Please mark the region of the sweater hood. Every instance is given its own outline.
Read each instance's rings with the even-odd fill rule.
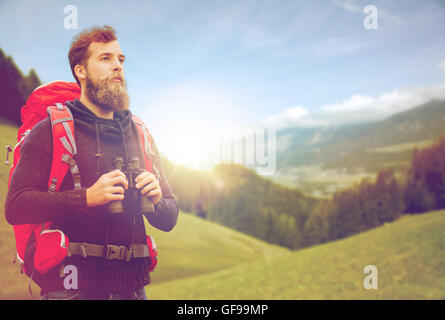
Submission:
[[[132,127],[132,113],[128,110],[114,112],[114,119],[107,119],[101,118],[96,115],[77,99],[73,101],[67,101],[66,104],[71,111],[75,120],[75,127],[81,127],[86,132],[87,132],[99,139],[103,140],[108,140],[117,143],[122,143],[124,135],[129,135]]]
[[[114,112],[113,119],[107,119],[101,118],[96,115],[77,99],[73,101],[67,101],[65,105],[70,109],[74,119],[74,125],[83,131],[95,138],[96,142],[96,152],[95,156],[96,160],[96,177],[99,178],[101,171],[102,154],[101,141],[108,141],[114,144],[122,146],[123,150],[124,159],[128,159],[129,156],[126,145],[125,136],[131,136],[132,124],[132,113],[128,110]]]

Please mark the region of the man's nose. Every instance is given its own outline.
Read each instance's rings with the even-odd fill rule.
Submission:
[[[121,62],[120,63],[119,59],[115,58],[117,59],[114,59],[113,64],[113,71],[121,71],[123,66]]]

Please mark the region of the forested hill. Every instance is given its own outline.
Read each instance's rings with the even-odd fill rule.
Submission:
[[[182,166],[170,163],[167,159],[162,159],[168,179],[177,198],[181,209],[185,211],[194,212],[199,216],[222,224],[271,243],[294,249],[303,246],[303,231],[306,220],[319,201],[314,198],[306,196],[298,190],[285,187],[277,184],[268,179],[258,175],[255,171],[236,164],[220,164],[216,166],[209,172],[192,170]]]
[[[0,116],[18,125],[21,125],[20,112],[20,108],[25,104],[28,97],[33,90],[41,84],[39,77],[32,68],[26,76],[25,76],[15,63],[11,56],[6,55],[0,47],[0,95],[2,98],[0,112]]]

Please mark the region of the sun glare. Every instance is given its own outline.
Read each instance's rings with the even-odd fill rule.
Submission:
[[[150,114],[154,125],[160,124],[156,131],[156,140],[162,154],[174,163],[182,164],[191,168],[204,170],[213,168],[214,165],[221,162],[220,152],[222,135],[226,135],[225,130],[235,122],[241,122],[242,114],[240,104],[232,92],[216,85],[197,83],[189,83],[179,84],[158,92],[150,98],[149,109],[151,110]]]
[[[170,161],[190,167],[190,168],[203,170],[210,169],[213,167],[215,161],[212,157],[217,147],[217,139],[215,139],[215,133],[210,130],[203,127],[195,128],[187,127],[178,127],[171,131],[170,131],[168,136],[164,137],[163,153]]]

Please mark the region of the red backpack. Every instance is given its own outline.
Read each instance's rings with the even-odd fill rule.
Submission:
[[[14,160],[10,170],[8,186],[16,166],[20,158],[20,149],[29,133],[35,124],[49,116],[52,124],[53,140],[53,157],[51,171],[48,182],[48,192],[58,192],[69,169],[73,177],[75,188],[80,188],[79,171],[74,159],[77,152],[75,141],[74,122],[71,112],[63,103],[80,97],[81,92],[78,84],[60,81],[54,81],[41,86],[35,89],[21,110],[21,117],[23,124],[18,130],[17,143],[14,149]],[[70,244],[68,238],[59,230],[49,230],[51,222],[40,224],[14,225],[17,253],[14,261],[18,260],[21,266],[21,270],[32,279],[36,269],[40,274],[44,274],[54,267],[60,264],[70,252],[70,248],[76,255],[77,243]],[[156,171],[152,158],[154,154],[151,147],[151,137],[147,128],[139,118],[133,116],[140,138],[142,151],[144,158],[145,169],[151,172]],[[157,263],[157,250],[153,238],[147,235],[147,246],[143,247],[145,255],[139,256],[151,256],[149,271],[153,271]],[[85,248],[82,249],[85,254]]]

